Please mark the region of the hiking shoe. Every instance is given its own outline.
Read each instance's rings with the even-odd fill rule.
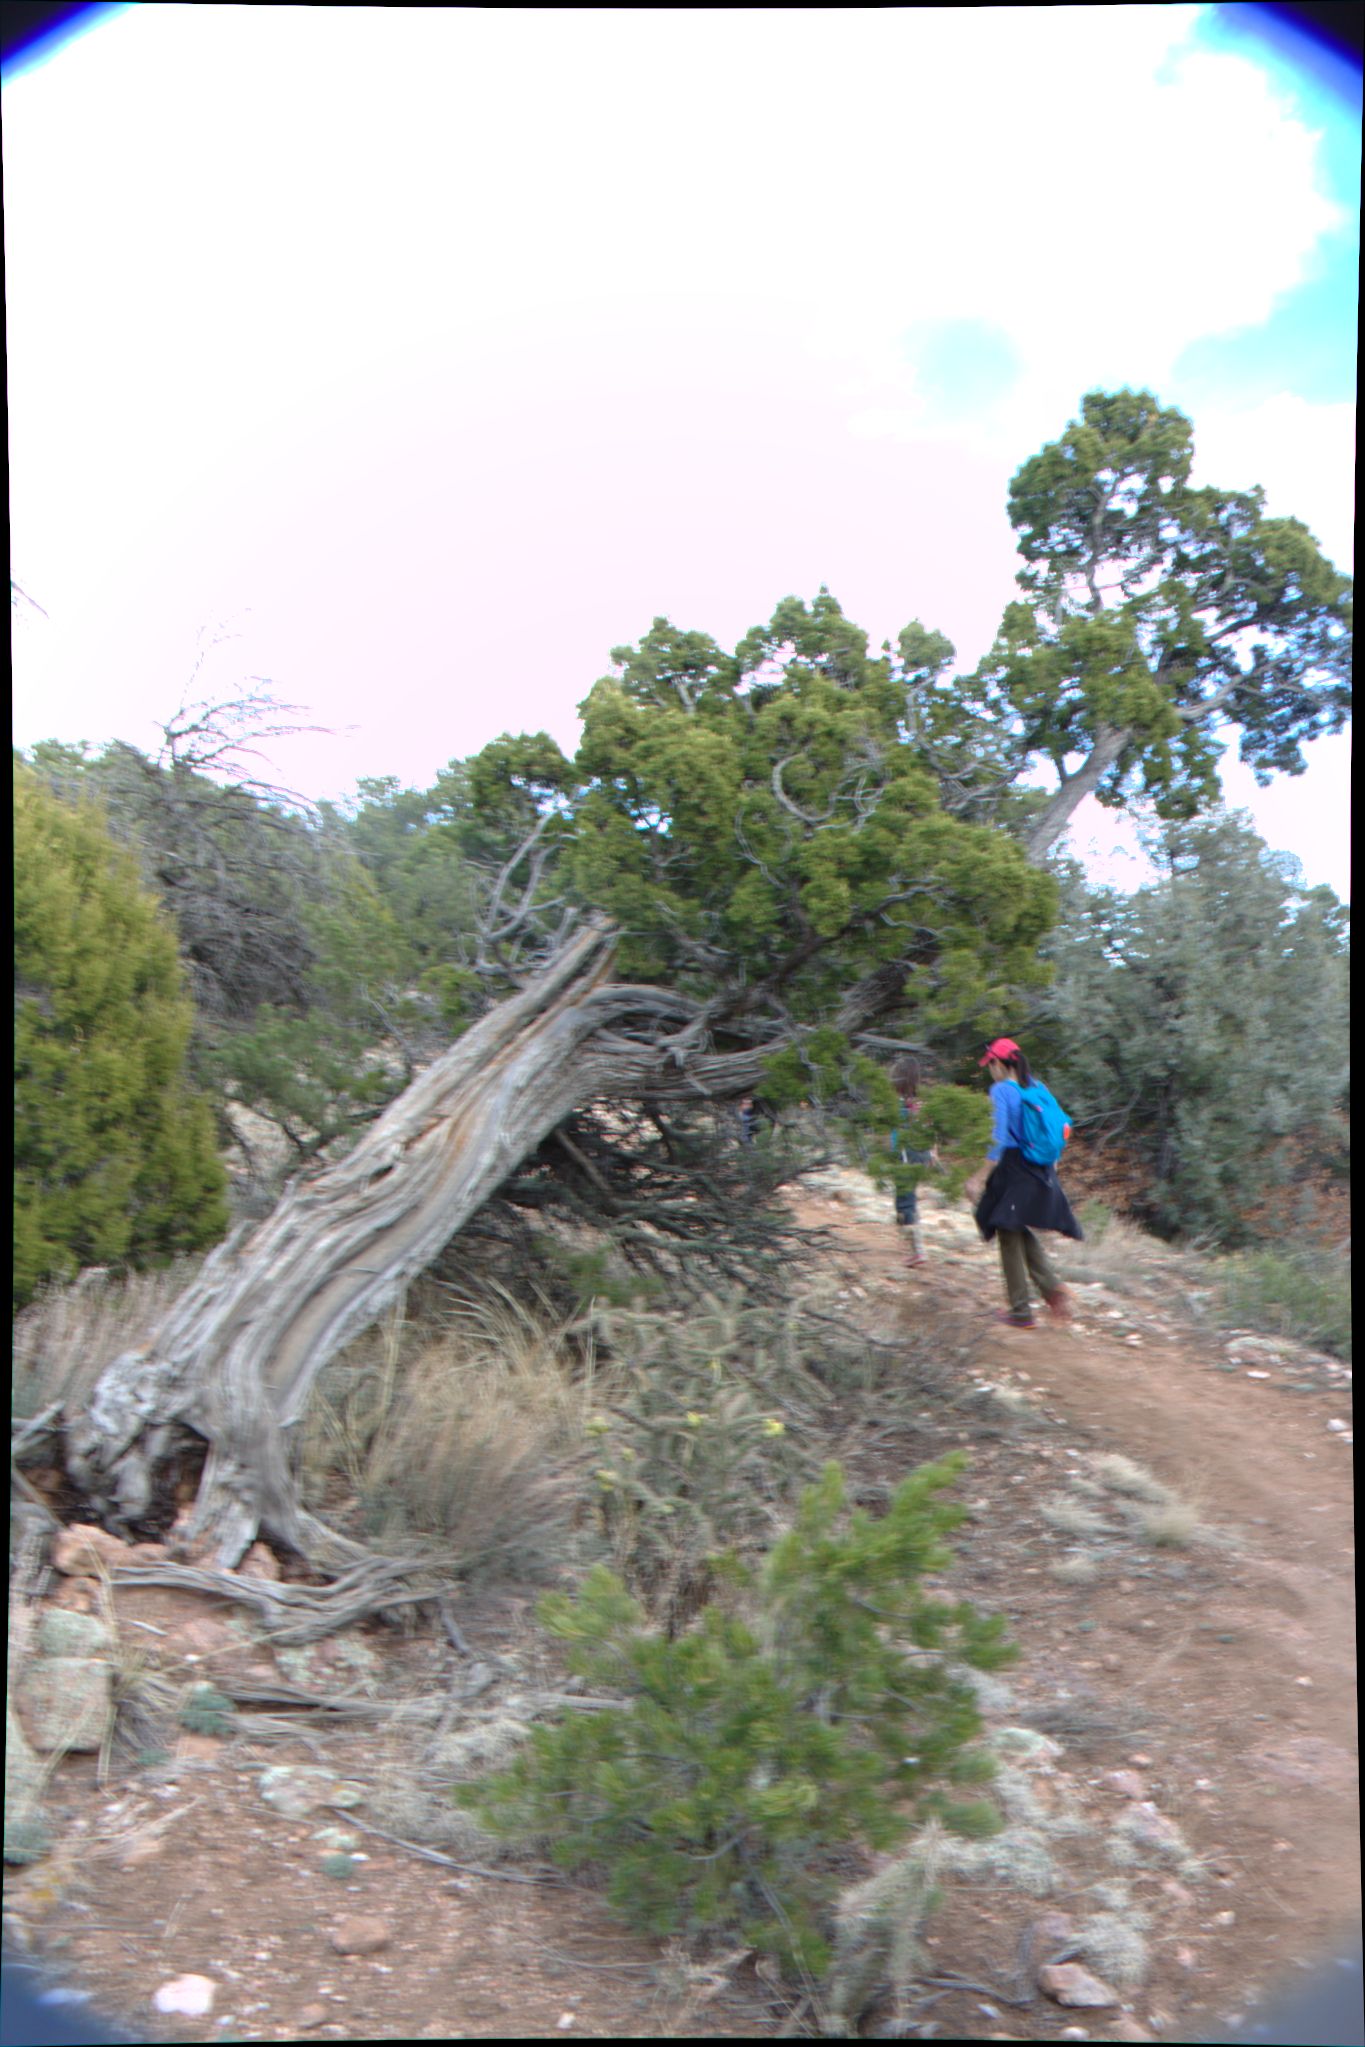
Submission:
[[[1049,1315],[1054,1321],[1062,1323],[1068,1322],[1072,1319],[1073,1311],[1070,1293],[1066,1287],[1060,1285],[1044,1298]]]
[[[1035,1318],[1030,1314],[1020,1316],[1009,1310],[998,1310],[994,1318],[997,1322],[1007,1326],[1025,1329],[1032,1329],[1037,1326]]]
[[[911,1269],[924,1267],[928,1262],[925,1256],[921,1255],[911,1255],[906,1262]]]

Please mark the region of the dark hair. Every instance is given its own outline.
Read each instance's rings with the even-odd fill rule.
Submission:
[[[1032,1085],[1032,1076],[1028,1062],[1023,1052],[1020,1051],[1001,1060],[1013,1077],[1022,1088]]]
[[[912,1098],[917,1096],[921,1083],[921,1067],[918,1059],[908,1054],[897,1059],[891,1069],[890,1076],[893,1084],[902,1096]]]

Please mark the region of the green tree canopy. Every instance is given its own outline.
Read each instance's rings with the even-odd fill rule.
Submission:
[[[1349,1072],[1348,914],[1329,888],[1306,888],[1283,858],[1270,853],[1242,817],[1220,813],[1211,819],[1165,825],[1153,847],[1161,871],[1157,882],[1125,898],[1112,890],[1088,891],[1075,871],[1066,881],[1061,918],[1048,946],[1058,972],[1041,1002],[1037,1026],[1054,1077],[1080,1127],[1127,1137],[1149,1169],[1148,1214],[1159,1229],[1233,1244],[1245,1235],[1247,1211],[1290,1169],[1290,1137],[1316,1137],[1326,1153],[1338,1147]]]
[[[42,1280],[94,1263],[139,1266],[213,1242],[226,1226],[225,1176],[215,1149],[212,1113],[186,1084],[185,1063],[193,1015],[170,923],[141,883],[133,856],[116,845],[93,804],[68,805],[18,762],[14,770],[16,973],[15,1147],[15,1301],[24,1303]]]
[[[887,655],[871,656],[866,636],[823,589],[811,606],[789,597],[728,656],[711,640],[658,619],[639,645],[614,649],[619,672],[598,682],[586,700],[565,860],[575,897],[609,913],[623,929],[622,972],[646,980],[666,980],[707,1002],[719,1024],[774,1029],[835,1022],[854,1030],[880,1024],[925,1031],[993,1010],[1016,987],[1038,981],[1037,945],[1051,923],[1055,892],[1003,834],[945,813],[935,775],[905,728],[905,692]]]
[[[1240,754],[1263,784],[1272,774],[1304,771],[1303,742],[1340,728],[1350,713],[1351,582],[1331,565],[1299,519],[1266,516],[1262,490],[1234,491],[1192,485],[1193,428],[1180,410],[1161,407],[1149,392],[1090,393],[1065,433],[1023,464],[1010,485],[1009,510],[1025,565],[1019,576],[1023,597],[1007,608],[995,647],[957,694],[962,719],[992,722],[1010,738],[1017,775],[1041,760],[1051,764],[1059,783],[1050,799],[1036,803],[1024,837],[1032,858],[1041,860],[1086,794],[1117,807],[1139,792],[1152,798],[1162,817],[1187,818],[1218,801],[1217,762],[1229,731],[1240,733]]]
[[[315,813],[258,780],[238,780],[251,725],[282,709],[259,697],[181,714],[156,760],[122,741],[97,750],[43,741],[32,750],[31,765],[51,790],[73,801],[95,800],[172,920],[195,1008],[188,1063],[196,1087],[222,1101],[238,1103],[272,1122],[288,1140],[295,1160],[308,1156],[371,1117],[412,1077],[418,1055],[432,1049],[429,1018],[410,992],[421,958],[356,850],[365,834],[326,806]]]

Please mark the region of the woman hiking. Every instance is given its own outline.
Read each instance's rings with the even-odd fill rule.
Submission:
[[[1008,1308],[997,1315],[999,1321],[1018,1328],[1035,1327],[1029,1282],[1033,1283],[1055,1321],[1070,1319],[1070,1296],[1033,1231],[1048,1229],[1080,1241],[1084,1237],[1058,1180],[1055,1165],[1026,1155],[1025,1146],[1035,1152],[1041,1148],[1037,1134],[1026,1131],[1025,1090],[1035,1087],[1025,1056],[1013,1039],[998,1038],[988,1045],[979,1065],[988,1071],[994,1123],[987,1164],[967,1181],[964,1192],[975,1204],[975,1219],[984,1239],[998,1238]],[[1054,1119],[1062,1125],[1054,1139],[1057,1155],[1071,1125],[1044,1089]]]

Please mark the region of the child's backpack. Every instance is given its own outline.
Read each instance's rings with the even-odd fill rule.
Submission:
[[[1022,1109],[1020,1150],[1026,1160],[1045,1167],[1055,1165],[1061,1156],[1069,1133],[1069,1122],[1047,1086],[1035,1080],[1027,1087],[1020,1087]]]

